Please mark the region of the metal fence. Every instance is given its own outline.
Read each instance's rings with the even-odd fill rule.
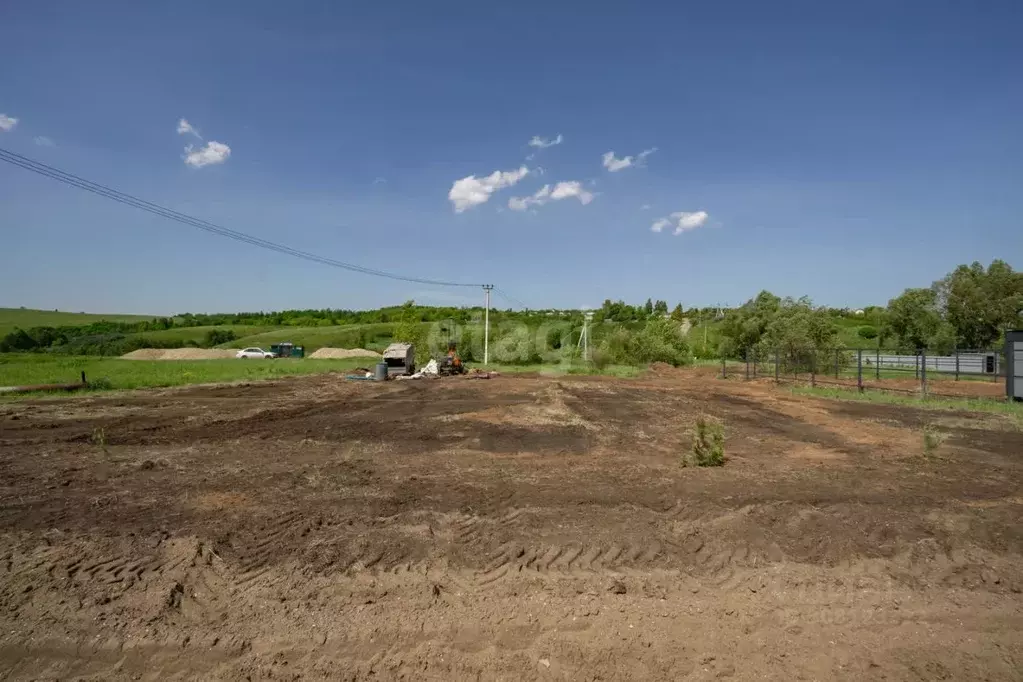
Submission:
[[[805,382],[811,385],[855,387],[862,391],[867,388],[926,395],[947,396],[1003,397],[1007,366],[1003,349],[955,350],[947,354],[930,353],[926,350],[882,349],[808,349],[755,347],[745,351],[740,359],[721,359],[722,377],[736,376],[747,379],[773,379],[777,382]]]

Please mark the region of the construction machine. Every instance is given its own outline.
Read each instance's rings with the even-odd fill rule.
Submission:
[[[448,343],[448,350],[446,355],[442,357],[438,363],[438,374],[441,376],[447,376],[466,373],[465,367],[457,353],[456,345],[453,341]]]

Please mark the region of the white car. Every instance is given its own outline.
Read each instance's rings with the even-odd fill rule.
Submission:
[[[251,347],[238,351],[235,358],[245,359],[249,358],[268,359],[272,359],[275,357],[274,353],[262,349],[257,347]]]

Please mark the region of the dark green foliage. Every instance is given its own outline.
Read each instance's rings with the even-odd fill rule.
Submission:
[[[214,329],[207,332],[204,339],[203,347],[213,347],[221,344],[228,343],[235,340],[237,336],[233,330],[227,329]]]
[[[754,351],[761,357],[767,357],[776,350],[787,357],[798,358],[799,364],[813,364],[812,353],[819,352],[827,354],[837,347],[838,330],[826,309],[814,307],[808,298],[794,299],[789,298],[783,299],[764,291],[741,307],[727,313],[721,327],[721,353],[726,357],[742,359],[748,351]]]
[[[692,355],[687,339],[681,334],[677,323],[663,318],[655,318],[633,331],[621,326],[605,333],[598,347],[610,364],[641,365],[661,361],[678,367],[692,362]]]
[[[868,325],[860,327],[857,331],[857,335],[861,338],[865,339],[870,340],[874,339],[878,337],[878,332],[876,328]]]
[[[35,339],[22,329],[17,328],[12,332],[0,339],[0,352],[7,352],[30,351],[39,347]]]

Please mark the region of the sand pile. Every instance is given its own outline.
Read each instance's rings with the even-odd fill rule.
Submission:
[[[127,359],[144,360],[200,360],[234,358],[237,350],[188,348],[170,349],[143,349],[132,351],[120,357]]]
[[[339,359],[357,357],[370,357],[379,358],[383,356],[373,351],[359,348],[351,349],[335,348],[323,347],[312,353],[309,357],[313,359]]]

